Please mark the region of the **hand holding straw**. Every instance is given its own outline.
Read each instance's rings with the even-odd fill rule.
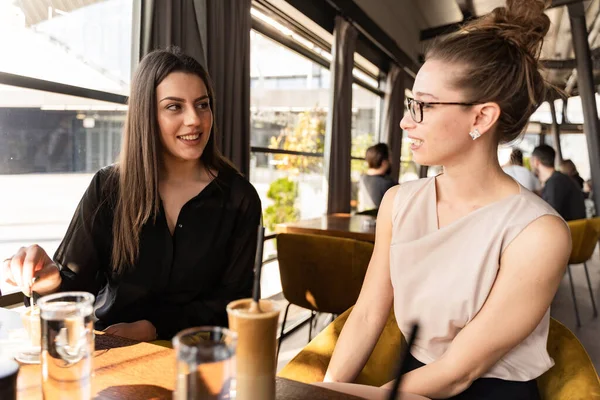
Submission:
[[[398,393],[403,371],[404,371],[410,352],[410,350],[414,343],[419,327],[417,323],[414,323],[410,335],[407,341],[407,346],[402,350],[400,358],[396,372],[394,383],[392,389],[388,398],[390,400],[396,400]]]

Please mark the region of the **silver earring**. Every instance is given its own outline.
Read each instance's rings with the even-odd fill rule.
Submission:
[[[476,127],[475,129],[468,134],[471,136],[472,140],[475,140],[481,136],[481,134],[478,130]]]

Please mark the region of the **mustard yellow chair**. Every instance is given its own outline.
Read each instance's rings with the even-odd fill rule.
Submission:
[[[592,220],[584,219],[571,221],[568,222],[571,233],[572,241],[572,251],[569,259],[568,272],[569,280],[575,311],[577,326],[581,326],[580,318],[571,271],[571,264],[583,264],[593,309],[594,318],[598,315],[593,295],[593,291],[590,280],[587,266],[587,262],[591,259],[592,255],[600,237],[600,226],[597,219]]]
[[[330,313],[339,315],[355,304],[359,294],[373,250],[373,244],[356,240],[318,235],[279,234],[277,238],[278,258],[283,295],[289,303],[285,310],[279,342],[279,348],[284,337],[284,330],[289,308],[291,304],[311,310],[311,315],[309,331],[309,342],[312,337],[312,323],[313,317],[316,312]]]
[[[551,319],[547,349],[555,362],[555,366],[536,380],[542,400],[600,400],[600,381],[592,362],[581,344],[571,331],[556,320]],[[281,370],[278,376],[306,383],[318,382],[322,381],[339,335],[351,310],[347,310],[317,336],[293,359]],[[405,345],[404,339],[398,328],[392,312],[371,356],[355,381],[357,383],[375,386],[380,386],[392,380],[401,347]]]

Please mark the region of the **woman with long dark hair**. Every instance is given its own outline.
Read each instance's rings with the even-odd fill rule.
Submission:
[[[96,173],[78,206],[64,239],[52,260],[38,245],[20,249],[15,255],[3,262],[4,275],[9,283],[19,286],[27,296],[33,291],[43,295],[58,291],[83,290],[97,295],[94,313],[97,329],[138,340],[168,339],[181,329],[201,325],[227,325],[226,304],[233,300],[251,296],[253,265],[261,206],[257,192],[218,151],[215,137],[217,133],[213,121],[215,98],[209,75],[199,63],[176,48],[151,52],[142,60],[133,79],[119,162]]]

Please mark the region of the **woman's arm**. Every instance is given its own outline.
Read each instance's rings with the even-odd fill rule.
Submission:
[[[256,250],[258,227],[262,210],[260,200],[254,189],[251,195],[244,197],[238,210],[237,220],[227,249],[230,256],[226,264],[226,268],[219,286],[214,288],[213,297],[194,300],[184,305],[163,305],[148,311],[147,319],[155,326],[159,338],[169,339],[181,330],[189,327],[206,325],[227,326],[228,324],[226,309],[227,304],[234,300],[251,297],[254,272],[254,259]]]
[[[394,200],[399,187],[394,187],[385,194],[377,217],[375,246],[358,300],[346,322],[338,340],[324,379],[325,382],[353,382],[367,361],[376,344],[388,318],[393,299],[393,290],[390,278],[390,265],[389,258],[392,230],[392,212]]]
[[[405,375],[401,385],[401,390],[433,398],[446,398],[459,394],[468,388],[474,380],[482,376],[506,354],[523,341],[533,332],[548,309],[556,292],[565,270],[571,250],[570,232],[563,220],[553,216],[543,216],[532,223],[522,231],[503,253],[497,278],[485,303],[477,315],[454,339],[445,354],[438,360]]]

